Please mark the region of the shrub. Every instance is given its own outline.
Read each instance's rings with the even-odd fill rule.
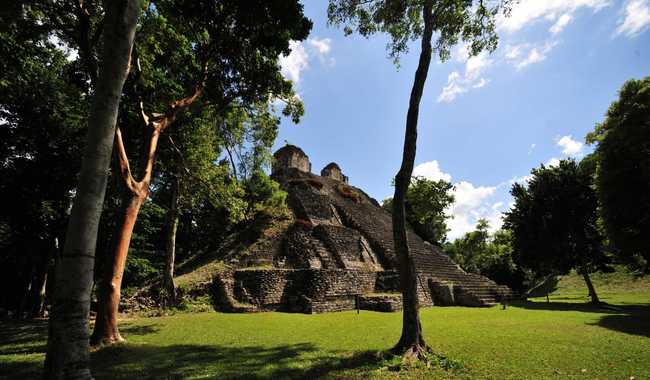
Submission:
[[[344,197],[345,198],[350,199],[356,203],[360,203],[361,199],[359,193],[349,186],[346,185],[341,183],[342,184],[338,184],[336,188],[340,195]]]

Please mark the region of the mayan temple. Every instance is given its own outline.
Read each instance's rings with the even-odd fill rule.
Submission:
[[[293,222],[277,228],[251,245],[232,270],[224,273],[215,279],[215,300],[220,309],[228,311],[251,311],[274,310],[311,313],[356,309],[392,311],[401,309],[401,295],[399,291],[398,261],[394,251],[391,216],[376,201],[361,190],[348,184],[348,179],[336,163],[330,163],[317,175],[312,173],[309,158],[299,147],[287,145],[275,152],[272,176],[288,194],[287,202],[294,216]],[[511,290],[479,275],[465,272],[437,247],[426,242],[409,229],[409,244],[417,271],[420,303],[424,306],[440,305],[491,306],[512,296]]]

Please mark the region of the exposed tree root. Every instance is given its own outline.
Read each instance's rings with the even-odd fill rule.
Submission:
[[[108,346],[120,343],[123,343],[127,341],[118,333],[117,334],[107,335],[109,336],[104,336],[100,338],[98,337],[92,336],[90,340],[90,345],[93,347],[99,347]]]
[[[402,356],[404,363],[414,363],[420,361],[424,362],[428,362],[431,355],[434,351],[422,340],[418,342],[410,344],[407,344],[400,342],[394,347],[390,350],[393,355]]]

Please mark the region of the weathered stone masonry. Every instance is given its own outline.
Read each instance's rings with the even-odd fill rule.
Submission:
[[[226,311],[253,311],[276,310],[310,313],[345,310],[356,308],[383,311],[398,311],[401,307],[397,258],[394,251],[391,216],[361,190],[348,185],[348,178],[335,163],[328,164],[321,172],[321,176],[312,174],[309,159],[300,148],[288,145],[275,152],[272,177],[288,192],[288,204],[295,217],[295,222],[267,241],[258,241],[255,260],[242,260],[239,267],[216,278],[214,284],[215,305]],[[496,284],[485,277],[465,272],[434,246],[423,241],[413,231],[408,230],[409,245],[418,275],[418,293],[421,305],[448,305],[489,306],[513,295],[509,288]],[[268,263],[268,268],[246,268],[256,262]],[[262,253],[259,249],[271,250]]]

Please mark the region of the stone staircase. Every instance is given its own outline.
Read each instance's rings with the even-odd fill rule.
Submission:
[[[514,294],[508,287],[499,285],[486,277],[476,274],[465,272],[437,247],[426,242],[409,229],[408,234],[409,247],[418,273],[421,291],[421,295],[429,296],[429,302],[436,304],[427,285],[429,279],[436,283],[452,285],[456,304],[467,306],[492,306],[496,304],[513,298]],[[397,259],[393,248],[394,244],[392,234],[392,222],[390,214],[381,208],[355,203],[341,197],[336,200],[337,209],[346,222],[360,231],[375,249],[382,254],[384,263],[390,266],[396,267]],[[428,304],[426,299],[420,299],[423,304]]]
[[[326,269],[336,269],[337,265],[336,261],[331,256],[328,250],[325,246],[320,240],[314,239],[315,251],[316,256],[320,260],[321,264],[321,268]]]

